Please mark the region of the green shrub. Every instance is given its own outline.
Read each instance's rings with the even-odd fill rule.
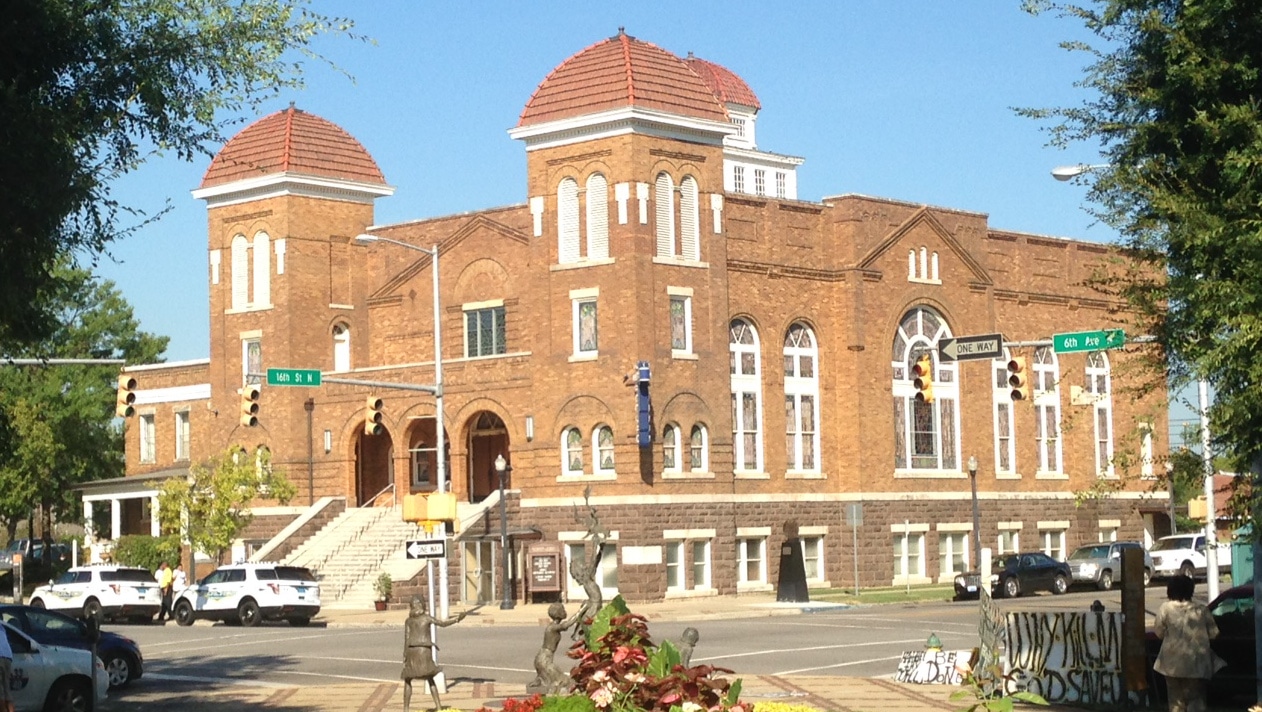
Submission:
[[[584,695],[545,696],[539,712],[596,712],[596,707],[593,701]]]
[[[164,561],[173,567],[181,561],[181,549],[178,535],[173,534],[159,537],[140,535],[121,536],[116,542],[113,553],[113,560],[118,563],[143,568],[155,572]]]

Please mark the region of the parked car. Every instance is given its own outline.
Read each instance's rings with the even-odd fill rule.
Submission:
[[[91,710],[93,706],[93,668],[96,668],[96,700],[103,700],[107,698],[108,680],[100,660],[93,658],[89,652],[81,649],[42,643],[10,625],[0,624],[13,652],[10,681],[10,690],[17,712],[61,712],[71,710]]]
[[[92,646],[88,624],[78,619],[59,613],[30,606],[15,604],[0,604],[0,620],[44,645],[90,650]],[[102,630],[97,643],[97,654],[103,665],[110,688],[122,687],[141,677],[143,673],[143,656],[137,642],[125,636]]]
[[[1147,587],[1152,577],[1154,568],[1153,559],[1139,542],[1107,542],[1080,547],[1070,554],[1067,561],[1071,568],[1074,583],[1089,583],[1101,590],[1111,590],[1115,581],[1122,576],[1122,552],[1129,549],[1135,549],[1143,552],[1144,567],[1143,576],[1143,584]]]
[[[1072,579],[1072,573],[1068,564],[1059,562],[1040,552],[1028,552],[1001,556],[995,559],[990,584],[993,596],[1012,598],[1039,590],[1047,590],[1058,595],[1066,592]],[[955,576],[954,585],[957,599],[976,598],[979,594],[981,585],[979,572],[974,571]]]
[[[1219,635],[1211,641],[1211,649],[1228,664],[1215,673],[1208,686],[1210,702],[1224,705],[1238,698],[1246,700],[1245,707],[1253,702],[1257,691],[1255,640],[1253,583],[1226,589],[1207,606],[1219,630]],[[1146,635],[1146,647],[1150,684],[1156,691],[1159,699],[1165,700],[1165,679],[1151,668],[1163,643],[1150,628]]]
[[[34,589],[29,600],[32,606],[56,610],[71,615],[100,620],[125,618],[137,622],[149,622],[161,609],[161,595],[156,579],[147,569],[111,564],[74,567],[47,584]]]
[[[1193,578],[1205,578],[1207,569],[1206,547],[1204,534],[1193,534],[1168,535],[1159,539],[1150,550],[1154,563],[1154,576],[1160,578],[1183,575]],[[1216,549],[1217,561],[1220,571],[1229,570],[1231,560],[1230,545],[1220,542]]]
[[[47,570],[51,570],[59,564],[67,566],[71,559],[71,550],[68,544],[56,542],[47,543],[41,539],[19,538],[11,541],[0,553],[0,571],[12,570],[15,553],[24,556],[24,565],[30,569],[37,567],[42,567]]]
[[[320,610],[319,585],[312,573],[306,568],[264,563],[224,565],[178,594],[174,603],[174,615],[179,626],[188,626],[198,619],[220,620],[230,624],[255,626],[264,620],[285,620],[295,626],[305,626]]]

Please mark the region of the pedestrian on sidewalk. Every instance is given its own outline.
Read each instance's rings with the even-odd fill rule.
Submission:
[[[176,567],[173,573],[173,593],[181,593],[187,586],[187,576],[183,568],[182,562],[176,565]]]
[[[171,612],[173,597],[173,588],[174,574],[167,562],[163,561],[161,564],[156,576],[160,591],[161,597],[161,607],[157,619],[158,622],[165,622],[166,619],[171,617]]]
[[[1170,712],[1205,712],[1207,705],[1206,682],[1226,663],[1214,654],[1209,641],[1217,636],[1219,631],[1206,606],[1192,599],[1195,589],[1195,583],[1192,578],[1180,575],[1172,578],[1167,585],[1168,601],[1159,608],[1155,621],[1156,635],[1163,641],[1153,669],[1166,677]]]

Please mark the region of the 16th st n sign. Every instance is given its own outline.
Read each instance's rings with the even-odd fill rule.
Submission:
[[[940,361],[951,362],[968,360],[997,359],[1002,358],[1004,351],[1004,346],[1002,334],[987,334],[945,338],[940,340],[938,348]]]

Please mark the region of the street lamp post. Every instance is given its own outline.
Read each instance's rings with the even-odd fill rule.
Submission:
[[[1174,463],[1167,459],[1165,466],[1167,477],[1167,485],[1169,505],[1170,531],[1170,535],[1177,534],[1177,522],[1176,518],[1177,506],[1175,495],[1174,468]]]
[[[976,478],[977,478],[978,462],[976,456],[970,456],[967,464],[970,478],[972,506],[974,568],[981,566],[980,520]]]
[[[515,604],[512,592],[509,571],[510,558],[508,545],[507,506],[505,494],[506,486],[506,479],[512,468],[501,453],[495,459],[494,466],[499,478],[499,490],[501,529],[500,536],[502,563],[502,578],[501,582],[502,594],[500,608],[504,610],[513,609]]]

